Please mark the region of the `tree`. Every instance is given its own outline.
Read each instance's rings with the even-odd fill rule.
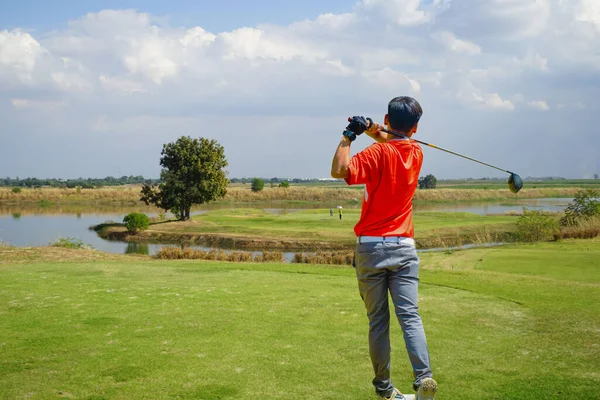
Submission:
[[[564,216],[561,218],[560,222],[561,226],[570,226],[577,225],[582,220],[594,217],[600,216],[600,191],[596,189],[591,189],[589,188],[580,190],[576,193],[572,202],[566,207]]]
[[[279,187],[285,188],[289,188],[289,186],[290,186],[288,181],[282,181],[279,185]]]
[[[258,192],[263,190],[264,186],[264,182],[263,180],[259,178],[255,178],[252,183],[252,184],[251,188],[253,192]]]
[[[430,174],[423,178],[419,178],[418,182],[420,190],[421,189],[432,189],[436,188],[437,180],[434,175]]]
[[[193,139],[188,136],[179,138],[176,142],[163,145],[160,162],[161,167],[161,184],[144,184],[141,193],[141,200],[148,205],[153,204],[160,208],[171,212],[181,220],[186,220],[190,218],[190,208],[195,204],[203,204],[224,197],[227,192],[226,188],[229,182],[223,169],[228,163],[224,154],[224,148],[215,140],[209,140],[205,138]]]
[[[599,175],[598,174],[594,174],[594,179],[597,180],[599,179]]]

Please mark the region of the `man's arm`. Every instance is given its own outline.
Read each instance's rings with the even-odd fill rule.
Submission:
[[[344,179],[348,177],[348,167],[350,163],[351,159],[350,154],[350,145],[351,141],[345,136],[343,136],[336,150],[332,163],[331,176],[337,179]]]

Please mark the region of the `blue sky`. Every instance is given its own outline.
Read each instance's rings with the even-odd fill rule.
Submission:
[[[199,25],[210,31],[223,31],[245,26],[253,26],[264,23],[286,24],[305,19],[313,19],[324,13],[339,13],[351,10],[356,1],[348,0],[314,0],[292,1],[258,0],[247,1],[241,0],[209,0],[189,1],[173,0],[168,1],[148,0],[127,1],[121,0],[113,0],[91,1],[87,0],[73,1],[57,0],[52,2],[40,0],[23,0],[3,3],[0,15],[0,28],[9,29],[24,27],[43,31],[64,28],[69,20],[78,18],[90,12],[96,12],[106,9],[135,9],[166,18],[170,24],[190,26]]]
[[[590,178],[600,171],[600,138],[595,131],[600,122],[597,99],[600,95],[600,3],[594,0],[519,0],[381,0],[277,2],[271,1],[210,1],[175,2],[141,1],[26,1],[3,4],[0,28],[0,175],[73,178],[131,175],[158,176],[161,146],[183,135],[212,137],[224,145],[231,177],[328,177],[333,153],[349,115],[364,115],[382,121],[389,99],[403,94],[415,97],[425,109],[417,137],[516,172],[523,176],[561,176],[569,178]],[[438,178],[503,177],[501,172],[426,148],[422,174],[434,173]],[[354,154],[372,143],[362,136],[352,147]]]

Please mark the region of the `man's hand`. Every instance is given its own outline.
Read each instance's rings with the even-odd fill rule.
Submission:
[[[344,132],[343,131],[343,135],[348,138],[351,142],[355,140],[358,136],[365,132],[368,128],[370,123],[364,117],[360,116],[354,116],[348,118],[349,123]]]
[[[386,127],[382,126],[384,125],[380,125],[372,121],[371,118],[367,118],[367,119],[370,123],[368,128],[365,132],[367,135],[374,139],[378,142],[387,142],[389,138],[389,135],[381,130]]]

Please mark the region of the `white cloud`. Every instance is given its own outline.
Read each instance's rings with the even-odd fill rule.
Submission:
[[[498,93],[486,94],[480,95],[476,93],[473,93],[473,97],[477,102],[486,107],[510,110],[514,110],[515,108],[514,104],[511,101],[502,99]]]
[[[29,101],[25,99],[12,99],[11,101],[13,105],[16,109],[20,109],[29,107]]]
[[[462,53],[471,55],[480,54],[482,49],[476,44],[468,41],[458,39],[453,33],[446,31],[438,32],[433,35],[434,38],[443,44],[449,49],[454,52],[458,53]]]
[[[36,110],[47,111],[55,109],[66,106],[68,104],[64,101],[41,100],[21,99],[12,99],[11,102],[14,108],[18,110],[22,110],[31,109]]]
[[[538,109],[538,110],[547,111],[549,110],[549,107],[546,101],[532,101],[528,103],[531,107]]]
[[[362,0],[362,4],[360,4],[359,9],[368,12],[374,12],[376,15],[384,17],[401,26],[409,26],[419,25],[428,22],[432,18],[432,14],[422,9],[420,0]]]
[[[4,76],[7,81],[15,77],[23,83],[32,83],[32,75],[38,58],[44,51],[37,40],[34,39],[30,34],[17,30],[9,31],[5,30],[0,32],[0,79]]]
[[[138,92],[148,92],[148,90],[144,88],[143,84],[135,81],[124,78],[118,77],[112,77],[101,75],[98,80],[103,88],[109,90],[124,94],[130,94]]]
[[[577,21],[587,22],[593,24],[600,31],[600,3],[596,0],[580,0],[577,9],[577,15],[576,17]],[[577,0],[572,2],[577,3]]]
[[[359,0],[353,9],[339,14],[326,13],[312,20],[298,21],[286,26],[265,24],[212,33],[200,26],[170,26],[158,17],[133,10],[108,10],[87,14],[68,23],[67,28],[44,32],[0,31],[0,113],[4,124],[27,124],[19,132],[47,131],[50,113],[60,132],[93,132],[125,140],[133,130],[158,132],[172,124],[193,134],[204,132],[205,118],[242,121],[251,116],[264,121],[277,117],[279,130],[284,125],[282,115],[307,124],[298,127],[291,125],[279,135],[305,132],[311,118],[333,119],[350,113],[383,114],[389,98],[405,94],[416,96],[426,109],[421,131],[432,136],[454,124],[469,135],[468,123],[478,118],[484,121],[500,118],[498,123],[509,123],[501,117],[508,111],[516,122],[521,111],[527,114],[536,131],[558,129],[559,124],[548,126],[550,118],[567,110],[595,109],[600,70],[598,2],[553,0]],[[278,159],[276,150],[273,163],[302,165],[301,155]],[[256,136],[262,127],[252,126],[242,130],[246,136]],[[229,137],[228,128],[211,128],[207,130]],[[553,113],[531,113],[531,109],[549,110],[552,103]],[[276,147],[265,136],[263,145]],[[320,130],[338,129],[334,125]]]
[[[317,42],[310,44],[290,41],[280,37],[275,36],[271,36],[264,30],[252,28],[241,28],[231,32],[226,32],[219,34],[217,40],[223,43],[224,47],[225,58],[230,59],[268,59],[280,61],[289,61],[295,59],[301,59],[311,61],[319,58],[324,59],[328,53],[319,50]]]
[[[448,7],[435,18],[437,23],[461,37],[472,35],[483,40],[510,42],[538,37],[547,29],[551,22],[552,12],[552,4],[556,0],[453,0]]]
[[[548,59],[544,57],[537,53],[530,53],[521,59],[516,61],[522,65],[522,66],[541,71],[546,72],[549,70],[548,65]]]

